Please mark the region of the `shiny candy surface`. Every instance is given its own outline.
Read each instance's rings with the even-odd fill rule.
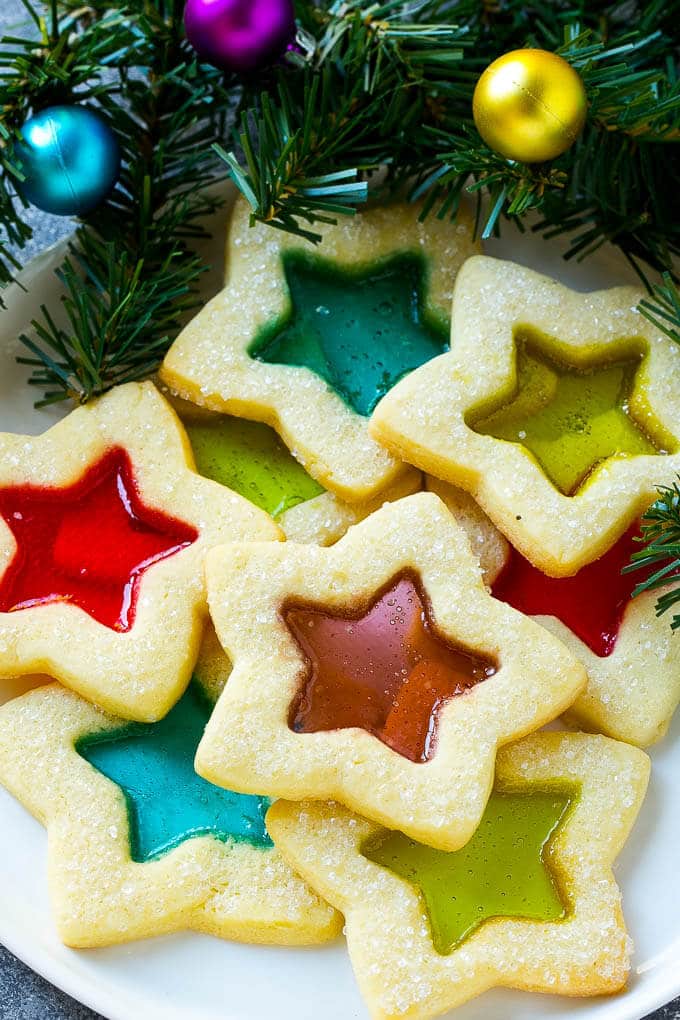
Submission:
[[[583,127],[587,112],[587,99],[583,81],[575,70],[561,57],[551,52],[538,49],[520,49],[505,54],[489,65],[478,81],[473,97],[473,117],[480,135],[490,148],[509,159],[527,163],[543,162],[557,157],[575,142]]]
[[[0,489],[0,513],[14,537],[18,549],[0,581],[0,612],[15,611],[56,602],[72,602],[101,623],[117,631],[127,631],[133,626],[139,585],[144,572],[160,560],[172,555],[194,542],[199,535],[194,528],[144,504],[137,489],[132,465],[124,449],[112,449],[72,485],[62,488],[23,486]]]
[[[290,708],[289,725],[296,732],[317,732],[353,727],[360,727],[412,762],[425,762],[435,754],[438,714],[446,701],[465,692],[494,674],[497,666],[490,660],[451,645],[436,633],[430,609],[416,579],[405,575],[391,582],[363,612],[337,616],[319,607],[284,606],[283,616],[307,661],[298,696]]]
[[[212,709],[196,686],[191,685],[183,697],[164,719],[154,724],[131,724],[116,732],[107,732],[82,739],[77,746],[78,753],[122,789],[126,799],[130,829],[130,849],[133,860],[142,862],[158,857],[187,839],[207,835],[225,841],[234,839],[263,847],[272,846],[265,827],[264,818],[270,802],[267,798],[236,793],[213,785],[196,774],[193,763],[197,747]]]
[[[559,921],[567,915],[566,906],[550,866],[550,844],[577,793],[568,790],[496,791],[492,793],[480,825],[468,843],[459,851],[447,852],[427,847],[398,832],[384,833],[365,844],[362,850],[364,856],[412,883],[423,897],[436,951],[443,955],[449,954],[486,921],[493,918],[526,918],[541,921]]]
[[[306,367],[318,375],[358,414],[368,416],[381,398],[403,376],[448,349],[449,328],[447,323],[431,321],[425,313],[423,299],[426,270],[424,261],[412,256],[397,256],[367,270],[350,272],[318,259],[284,254],[284,267],[292,308],[285,321],[271,326],[258,337],[250,350],[251,356],[268,363]]]
[[[187,38],[201,59],[227,71],[244,74],[259,70],[280,57],[295,38],[296,26],[292,0],[186,0],[184,19]]]
[[[22,138],[14,147],[13,155],[26,179],[16,185],[26,200],[45,212],[66,216],[82,216],[96,208],[108,195],[118,178],[121,159],[119,147],[114,134],[100,115],[82,106],[54,106],[41,111],[25,122],[22,129]]]
[[[217,419],[185,423],[199,472],[239,493],[275,518],[297,505],[315,497],[325,491],[293,457],[274,431],[265,424],[221,415]]]
[[[521,444],[534,455],[546,475],[559,491],[566,495],[574,495],[598,465],[609,458],[668,453],[637,422],[628,404],[636,374],[642,359],[640,355],[624,356],[584,368],[564,363],[530,339],[518,337],[516,341],[517,355],[517,380],[513,391],[492,409],[480,409],[468,415],[468,423],[478,433]]]

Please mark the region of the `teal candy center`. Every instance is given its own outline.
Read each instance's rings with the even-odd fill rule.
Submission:
[[[396,256],[367,270],[352,272],[325,261],[296,253],[285,253],[282,259],[290,300],[290,311],[283,320],[266,328],[255,340],[249,350],[250,356],[266,363],[305,367],[317,374],[359,415],[368,416],[382,397],[405,375],[448,349],[449,329],[445,320],[437,320],[425,312],[423,297],[427,268],[422,258],[410,255]]]
[[[154,724],[129,724],[123,729],[83,737],[75,749],[100,772],[120,787],[126,798],[129,819],[131,856],[134,861],[143,862],[159,857],[189,838],[208,835],[223,841],[243,841],[259,847],[272,847],[263,819],[270,804],[269,798],[241,794],[218,788],[197,775],[193,765],[196,748],[201,738],[210,713],[210,705],[193,683],[183,697],[164,719]]]

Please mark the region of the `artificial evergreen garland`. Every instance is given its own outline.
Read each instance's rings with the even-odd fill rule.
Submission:
[[[44,400],[87,399],[124,380],[148,374],[163,354],[189,304],[201,265],[191,250],[199,219],[213,203],[200,189],[229,171],[253,208],[253,219],[318,238],[326,221],[364,203],[368,190],[407,187],[412,195],[427,192],[430,211],[451,216],[465,187],[488,190],[491,210],[482,229],[487,234],[497,227],[501,214],[516,219],[537,208],[545,235],[577,231],[568,253],[582,256],[609,239],[644,273],[645,265],[669,271],[680,240],[680,147],[669,143],[680,139],[680,84],[676,78],[680,3],[660,0],[644,3],[480,3],[476,0],[369,3],[364,0],[297,4],[298,21],[308,40],[309,52],[283,61],[255,79],[240,81],[198,62],[182,30],[184,0],[89,0],[50,0],[47,12],[33,0],[23,0],[40,38],[6,38],[2,45],[0,138],[2,170],[0,200],[5,237],[0,248],[0,279],[8,282],[16,266],[6,242],[21,245],[30,235],[17,192],[11,145],[29,114],[54,103],[84,102],[99,108],[118,137],[125,161],[121,181],[109,199],[83,222],[74,253],[62,269],[68,292],[69,328],[58,330],[47,311],[37,326],[38,342],[29,341],[32,382],[44,391]],[[499,157],[483,144],[472,123],[471,96],[479,73],[497,55],[524,44],[559,51],[582,75],[590,102],[586,127],[578,143],[552,164],[520,165]],[[236,112],[238,146],[229,153],[225,124],[229,110]],[[370,170],[387,165],[387,178],[378,185]],[[210,146],[219,145],[226,167]]]
[[[108,199],[83,221],[60,272],[66,291],[67,327],[58,327],[49,309],[43,308],[24,359],[44,403],[70,398],[82,403],[117,384],[152,373],[196,300],[196,283],[204,267],[192,247],[202,231],[198,222],[217,205],[205,188],[229,173],[250,204],[253,219],[314,239],[322,235],[324,224],[361,206],[371,194],[404,189],[412,198],[425,194],[428,215],[453,216],[464,189],[477,196],[479,229],[485,237],[498,230],[503,217],[520,222],[530,209],[539,212],[537,228],[546,238],[569,233],[568,257],[584,257],[608,240],[618,246],[646,282],[648,269],[667,272],[663,284],[642,310],[680,342],[680,297],[674,283],[673,259],[680,251],[680,163],[679,0],[650,0],[646,2],[423,0],[297,2],[295,11],[305,44],[257,76],[240,80],[199,61],[183,29],[184,0],[48,0],[22,0],[33,25],[23,36],[4,38],[0,52],[0,283],[9,283],[20,264],[11,252],[29,240],[13,147],[28,116],[53,104],[83,103],[98,110],[117,136],[123,155],[122,177]],[[481,71],[499,55],[523,45],[559,52],[581,75],[589,98],[586,126],[579,140],[553,163],[525,165],[502,158],[483,143],[472,121],[472,93]],[[677,502],[663,493],[659,504],[677,511]]]

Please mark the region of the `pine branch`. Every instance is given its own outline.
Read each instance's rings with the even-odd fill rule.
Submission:
[[[33,369],[29,382],[45,391],[40,404],[71,398],[83,402],[121,382],[152,373],[189,312],[196,304],[196,281],[204,268],[191,247],[204,233],[198,222],[218,204],[204,190],[215,178],[218,163],[210,147],[223,132],[231,85],[216,71],[199,67],[183,36],[181,0],[150,4],[142,0],[132,0],[114,14],[89,6],[77,43],[72,40],[73,16],[69,12],[56,24],[52,44],[43,30],[43,40],[48,52],[42,60],[60,63],[72,99],[86,97],[97,105],[120,141],[124,165],[118,185],[106,201],[85,220],[59,274],[67,294],[63,300],[66,324],[63,328],[47,308],[33,324],[34,336],[20,337],[31,355],[21,360]],[[32,45],[27,40],[19,47],[21,64]],[[85,93],[75,88],[81,77],[90,83]],[[64,56],[67,45],[78,51]],[[11,185],[11,166],[4,180]],[[12,204],[9,188],[3,193]]]
[[[631,555],[631,563],[624,568],[624,573],[640,570],[647,570],[649,574],[632,592],[633,598],[644,592],[657,590],[674,582],[680,573],[680,488],[677,482],[670,486],[658,486],[659,497],[643,515],[641,541],[646,547]],[[673,608],[680,600],[680,582],[676,584],[659,597],[656,604],[656,615],[661,616]],[[680,613],[675,613],[670,624],[673,629],[680,629]]]
[[[153,273],[147,273],[143,260],[132,263],[128,252],[117,250],[115,245],[102,242],[93,233],[84,233],[57,274],[65,290],[63,304],[68,328],[57,327],[47,307],[41,306],[42,318],[32,321],[36,339],[24,334],[19,338],[34,356],[18,358],[19,362],[33,368],[30,384],[46,390],[39,406],[69,398],[82,403],[103,389],[152,374],[181,323],[182,317],[197,306],[190,286],[202,273],[201,261],[195,256],[188,264],[172,249]],[[95,275],[95,265],[105,272],[101,277]]]
[[[303,27],[316,38],[316,73],[328,74],[330,99],[337,98],[344,124],[350,126],[336,138],[334,120],[315,119],[316,93],[307,84],[296,92],[295,74],[286,71],[286,103],[280,102],[281,74],[265,94],[245,95],[241,137],[244,171],[235,152],[226,157],[235,179],[252,204],[253,216],[292,231],[326,213],[321,203],[293,198],[306,177],[300,176],[299,145],[303,124],[315,125],[314,177],[325,179],[324,201],[355,204],[363,193],[345,188],[365,176],[367,168],[379,164],[388,166],[388,184],[400,189],[410,180],[412,196],[434,189],[426,206],[441,215],[455,215],[463,190],[489,191],[490,203],[482,236],[497,232],[502,217],[518,220],[534,208],[543,215],[538,227],[547,237],[574,232],[566,257],[583,258],[608,241],[618,245],[646,283],[644,264],[670,271],[674,255],[680,253],[680,196],[666,183],[680,174],[680,149],[672,143],[680,137],[680,87],[673,69],[678,56],[671,9],[680,10],[678,3],[640,5],[640,28],[629,30],[636,18],[620,4],[556,5],[508,3],[499,8],[469,3],[445,4],[428,0],[409,6],[394,0],[383,5],[354,0],[308,14]],[[588,121],[581,140],[551,165],[520,165],[493,154],[480,139],[471,121],[471,96],[480,71],[503,50],[528,44],[557,50],[582,73],[589,100]],[[279,129],[271,132],[263,121],[262,105],[267,101],[286,110]],[[440,21],[443,10],[457,18],[455,26]],[[333,187],[332,172],[343,171]]]
[[[680,344],[680,290],[669,273],[664,273],[662,279],[662,284],[654,287],[652,292],[654,300],[642,300],[639,306],[640,313],[657,328],[676,343]]]
[[[461,86],[457,68],[472,43],[469,27],[432,23],[427,19],[439,13],[440,0],[425,0],[407,7],[399,0],[378,5],[354,0],[333,3],[325,13],[318,8],[302,22],[306,30],[317,33],[311,67],[296,74],[290,67],[274,71],[269,89],[244,92],[238,139],[239,151],[221,152],[238,187],[250,202],[254,218],[318,241],[319,234],[302,227],[299,221],[324,223],[336,215],[351,214],[367,197],[366,176],[379,166],[387,166],[389,183],[397,188],[423,165],[417,146],[424,124],[437,123],[441,116],[439,96],[448,96],[449,116],[463,112],[471,98],[475,74]]]
[[[326,70],[314,79],[307,73],[304,88],[304,104],[301,112],[293,100],[285,78],[281,79],[276,96],[263,93],[257,115],[243,113],[239,138],[246,168],[242,169],[234,153],[226,153],[219,145],[215,149],[230,169],[232,178],[251,206],[253,218],[315,241],[320,240],[321,235],[301,227],[299,221],[330,223],[334,214],[353,214],[355,205],[367,199],[367,184],[358,181],[358,167],[343,168],[339,161],[335,170],[324,173],[319,170],[333,164],[334,151],[341,149],[348,127],[352,97],[340,104],[330,100],[334,90],[330,74]],[[331,121],[338,126],[327,147],[319,148],[320,125]]]
[[[250,203],[252,218],[317,241],[325,223],[353,213],[369,196],[398,191],[425,198],[424,215],[453,216],[466,190],[476,196],[483,233],[497,232],[505,218],[521,222],[528,211],[537,210],[543,235],[571,234],[568,257],[583,258],[608,240],[619,246],[644,279],[646,265],[668,272],[664,287],[671,287],[674,256],[680,253],[680,190],[668,184],[680,178],[680,88],[676,72],[680,59],[677,29],[680,0],[555,0],[506,0],[501,4],[464,0],[297,0],[297,16],[309,46],[247,82],[239,82],[198,63],[181,30],[184,0],[48,0],[24,0],[31,32],[0,43],[0,287],[17,269],[16,251],[29,237],[11,145],[30,112],[55,103],[85,102],[99,111],[118,137],[124,157],[122,179],[108,200],[81,224],[73,253],[64,267],[66,325],[46,309],[26,343],[33,384],[43,388],[46,399],[88,399],[121,380],[150,373],[192,306],[200,265],[192,251],[211,203],[204,188],[227,171]],[[590,104],[582,138],[552,164],[522,165],[500,157],[485,147],[471,120],[472,94],[481,70],[504,51],[527,45],[559,51],[582,74]],[[665,324],[675,313],[658,290],[652,314]],[[226,123],[231,113],[237,126],[235,148],[225,146]],[[482,221],[482,192],[491,199]]]
[[[659,497],[643,516],[641,541],[645,547],[632,555],[630,564],[624,568],[624,572],[646,569],[650,575],[636,586],[633,596],[675,583],[673,587],[659,597],[656,604],[656,615],[661,616],[680,602],[680,577],[675,584],[676,575],[680,575],[680,488],[677,482],[670,486],[658,486]],[[653,300],[643,300],[639,306],[640,313],[674,342],[680,344],[680,290],[667,272],[661,285],[653,287]],[[675,613],[671,623],[673,629],[680,628],[680,613]]]
[[[80,29],[88,16],[82,3],[77,14],[67,13],[63,19],[55,23],[52,16],[45,16],[31,0],[23,0],[38,38],[5,37],[0,44],[0,213],[0,286],[10,282],[19,264],[9,249],[23,246],[32,236],[32,230],[22,221],[25,204],[17,192],[16,183],[22,176],[12,158],[12,143],[32,109],[74,101],[91,102],[106,94],[111,85],[102,79],[102,71],[121,43],[121,33],[125,34],[123,14],[107,12],[83,34]]]
[[[680,137],[680,86],[668,79],[664,69],[640,70],[642,61],[658,56],[659,32],[644,38],[626,36],[610,46],[595,42],[592,31],[579,32],[574,24],[566,30],[566,43],[558,51],[582,73],[589,101],[588,121],[580,140],[558,160],[545,166],[518,164],[497,156],[482,143],[473,127],[464,128],[457,133],[455,149],[440,154],[443,166],[436,176],[436,194],[430,204],[441,198],[445,210],[455,213],[458,200],[451,202],[451,193],[458,197],[469,175],[476,178],[469,191],[489,190],[489,211],[481,236],[487,237],[498,229],[501,216],[516,220],[532,209],[539,209],[543,217],[535,228],[548,238],[575,232],[565,257],[586,257],[608,241],[619,246],[646,283],[642,262],[660,270],[671,268],[673,256],[680,253],[680,198],[667,184],[668,177],[680,172],[680,149],[668,143]]]

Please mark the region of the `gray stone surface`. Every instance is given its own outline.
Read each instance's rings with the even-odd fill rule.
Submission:
[[[79,1004],[40,977],[0,946],[0,1020],[103,1020],[99,1015]],[[70,220],[45,214],[31,208],[27,216],[35,232],[34,238],[19,256],[24,264],[35,254],[72,230],[72,224]],[[26,22],[26,12],[20,0],[0,0],[0,33],[11,33],[19,27],[24,27]],[[648,1020],[680,1020],[680,998],[652,1016]]]
[[[103,1020],[99,1015],[79,1004],[41,978],[0,946],[0,1020]]]

